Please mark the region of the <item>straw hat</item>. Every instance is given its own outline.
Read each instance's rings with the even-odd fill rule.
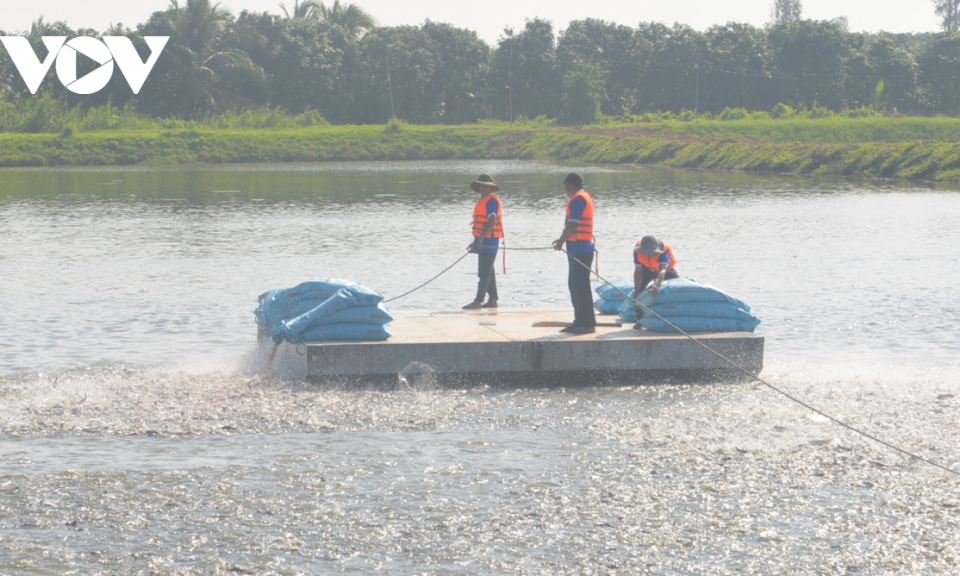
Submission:
[[[470,188],[479,193],[480,186],[489,186],[494,188],[494,192],[500,191],[500,189],[490,176],[485,174],[481,174],[476,181],[470,182]]]

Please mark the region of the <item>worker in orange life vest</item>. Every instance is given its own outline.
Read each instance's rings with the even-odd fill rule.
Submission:
[[[661,284],[666,279],[680,278],[675,268],[677,261],[670,246],[652,236],[648,235],[637,241],[634,250],[634,264],[635,264],[633,297],[637,298],[640,293],[649,286],[649,291],[654,295],[658,294]],[[640,320],[643,316],[643,311],[641,307],[635,306],[638,323],[634,325],[634,329],[641,329]]]
[[[569,173],[563,182],[568,198],[565,225],[561,237],[553,242],[554,249],[561,250],[565,244],[568,257],[568,285],[574,310],[574,322],[560,331],[578,334],[587,334],[596,332],[596,319],[593,305],[590,281],[590,267],[593,263],[595,248],[593,229],[594,217],[594,203],[591,195],[583,189],[583,179],[579,174]]]
[[[503,238],[502,206],[499,197],[495,194],[501,190],[489,175],[483,174],[470,184],[471,188],[481,195],[474,209],[472,227],[473,241],[468,245],[467,250],[478,254],[478,285],[475,300],[463,307],[463,309],[498,308],[498,296],[494,266],[501,238]],[[485,296],[489,296],[487,302],[483,302]]]

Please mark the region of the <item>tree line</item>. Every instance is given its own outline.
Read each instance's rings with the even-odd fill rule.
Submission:
[[[355,4],[298,2],[275,13],[243,11],[237,16],[209,0],[171,0],[170,6],[132,29],[117,24],[101,34],[130,36],[145,59],[144,35],[172,37],[139,95],[133,95],[119,74],[99,93],[81,97],[67,92],[51,74],[35,96],[30,95],[5,51],[0,48],[0,90],[6,103],[48,94],[71,106],[133,106],[141,114],[157,117],[194,119],[217,113],[255,109],[281,109],[291,114],[315,113],[335,124],[383,123],[393,116],[414,123],[469,123],[484,119],[555,118],[571,123],[589,123],[603,116],[626,117],[655,111],[717,113],[730,108],[772,110],[779,104],[800,108],[853,109],[865,106],[910,115],[960,115],[960,32],[946,25],[943,33],[895,34],[850,33],[843,21],[801,20],[798,0],[784,0],[783,14],[765,28],[733,22],[698,31],[683,24],[640,23],[636,28],[596,19],[577,20],[558,31],[551,22],[535,17],[519,30],[506,29],[494,45],[488,45],[474,31],[428,20],[418,26],[382,26]],[[26,34],[41,60],[46,55],[41,36],[101,36],[100,32],[37,20]],[[82,61],[79,74],[95,66]]]

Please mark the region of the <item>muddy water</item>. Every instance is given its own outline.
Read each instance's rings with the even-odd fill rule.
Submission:
[[[266,379],[253,361],[255,295],[313,277],[353,278],[390,296],[404,292],[456,261],[466,243],[474,196],[464,185],[484,171],[502,184],[508,235],[508,275],[498,278],[503,306],[566,306],[565,261],[553,252],[509,252],[509,247],[543,246],[560,233],[564,198],[558,182],[570,167],[528,162],[252,166],[178,169],[0,170],[0,573],[312,574],[337,572],[474,573],[950,573],[960,570],[960,484],[956,478],[844,431],[759,384],[621,386],[593,389],[437,389],[426,379],[401,390],[349,390]],[[615,278],[631,275],[629,248],[644,233],[661,235],[674,246],[682,274],[720,286],[752,304],[767,340],[765,377],[781,388],[927,458],[958,468],[960,192],[927,186],[634,169],[581,168],[596,199],[601,274]],[[471,299],[476,279],[470,261],[396,305],[400,307],[458,307]]]

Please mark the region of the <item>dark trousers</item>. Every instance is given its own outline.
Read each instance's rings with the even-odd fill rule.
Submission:
[[[642,276],[640,285],[637,290],[637,294],[638,294],[648,287],[656,278],[658,274],[645,267],[642,270]],[[670,269],[665,274],[664,279],[666,280],[679,278],[678,272],[674,269]],[[638,321],[644,316],[643,309],[638,306],[634,306],[637,316]]]
[[[574,326],[583,327],[594,327],[596,323],[590,280],[590,270],[594,257],[594,252],[573,256],[568,256],[568,285],[574,310]]]
[[[482,302],[485,295],[489,295],[489,300],[494,301],[498,300],[498,295],[495,274],[495,264],[497,253],[480,253],[478,256],[478,274],[479,280],[475,301]]]

